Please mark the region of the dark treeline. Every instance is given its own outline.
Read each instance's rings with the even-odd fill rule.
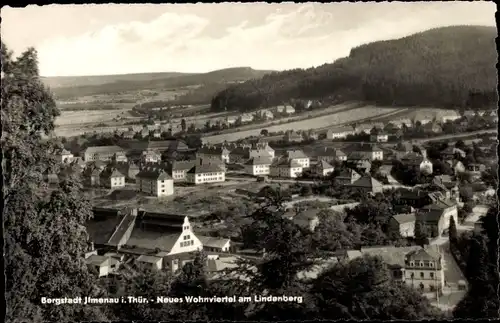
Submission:
[[[352,49],[349,57],[340,59],[330,64],[304,70],[300,69],[271,73],[258,80],[253,80],[227,88],[213,97],[211,106],[213,111],[230,110],[246,111],[286,103],[293,98],[309,99],[322,98],[334,103],[349,100],[361,100],[383,105],[457,107],[469,107],[476,109],[496,106],[497,98],[497,76],[495,68],[497,57],[495,45],[496,30],[492,27],[470,26],[455,26],[434,29],[396,40],[381,41],[360,46]]]

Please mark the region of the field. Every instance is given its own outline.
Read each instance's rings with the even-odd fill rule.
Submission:
[[[214,144],[226,141],[233,141],[252,136],[259,136],[262,128],[266,129],[270,132],[274,132],[292,130],[300,130],[319,129],[341,125],[347,123],[355,122],[361,119],[370,118],[395,113],[404,110],[404,108],[390,108],[382,107],[366,106],[346,111],[340,112],[325,116],[318,117],[300,121],[266,127],[264,126],[258,129],[256,129],[212,136],[203,137],[204,142]]]

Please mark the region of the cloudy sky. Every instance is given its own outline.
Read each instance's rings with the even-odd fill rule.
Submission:
[[[355,3],[307,4],[284,3],[280,4],[252,3],[141,5],[121,5],[115,4],[30,6],[23,8],[2,7],[1,12],[2,19],[1,38],[16,55],[31,45],[38,49],[41,75],[48,76],[96,75],[153,72],[204,72],[229,67],[248,66],[258,69],[280,70],[294,68],[305,68],[324,64],[348,55],[352,47],[373,41],[397,38],[435,27],[454,25],[495,25],[496,5],[492,2],[472,2]]]

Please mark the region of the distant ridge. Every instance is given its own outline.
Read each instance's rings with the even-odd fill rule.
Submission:
[[[146,73],[115,75],[89,76],[42,77],[42,82],[51,88],[56,97],[61,99],[87,95],[94,95],[139,90],[154,90],[214,83],[225,83],[245,81],[256,78],[259,78],[274,71],[255,70],[249,67],[235,67],[212,71],[205,73],[182,73],[174,72],[152,73]]]

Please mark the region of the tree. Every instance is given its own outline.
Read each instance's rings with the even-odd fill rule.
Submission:
[[[449,230],[449,238],[450,244],[456,244],[458,235],[457,233],[457,229],[454,217],[452,216],[450,217]]]
[[[317,300],[318,316],[323,319],[382,320],[407,320],[440,318],[439,310],[433,308],[428,300],[417,291],[406,285],[396,283],[391,277],[386,264],[378,257],[364,256],[352,260],[348,263],[339,263],[319,275],[314,283],[311,291]]]
[[[42,297],[52,298],[86,296],[98,297],[103,295],[85,264],[84,255],[89,245],[88,238],[84,224],[91,215],[90,203],[82,197],[80,184],[77,179],[69,177],[61,182],[59,187],[48,198],[43,193],[45,189],[41,180],[43,171],[55,164],[54,153],[57,147],[52,140],[42,141],[41,135],[51,133],[54,128],[54,119],[59,113],[50,93],[41,83],[38,71],[37,54],[32,47],[16,59],[12,59],[11,54],[2,42],[2,126],[3,134],[1,139],[3,154],[2,166],[4,171],[4,235],[5,247],[4,252],[6,284],[6,322],[28,321],[33,322],[51,321],[66,322],[89,320],[103,321],[107,319],[99,306],[85,306],[81,304],[44,305],[40,303]]]
[[[260,133],[261,136],[268,136],[269,134],[268,130],[266,129],[262,129]]]
[[[422,220],[422,217],[417,217],[415,224],[414,233],[414,237],[417,243],[418,244],[422,246],[427,245],[428,245],[429,241],[428,236],[429,238],[429,234],[423,218]]]
[[[186,132],[187,127],[186,122],[187,121],[183,118],[181,121],[181,126],[182,132]]]

